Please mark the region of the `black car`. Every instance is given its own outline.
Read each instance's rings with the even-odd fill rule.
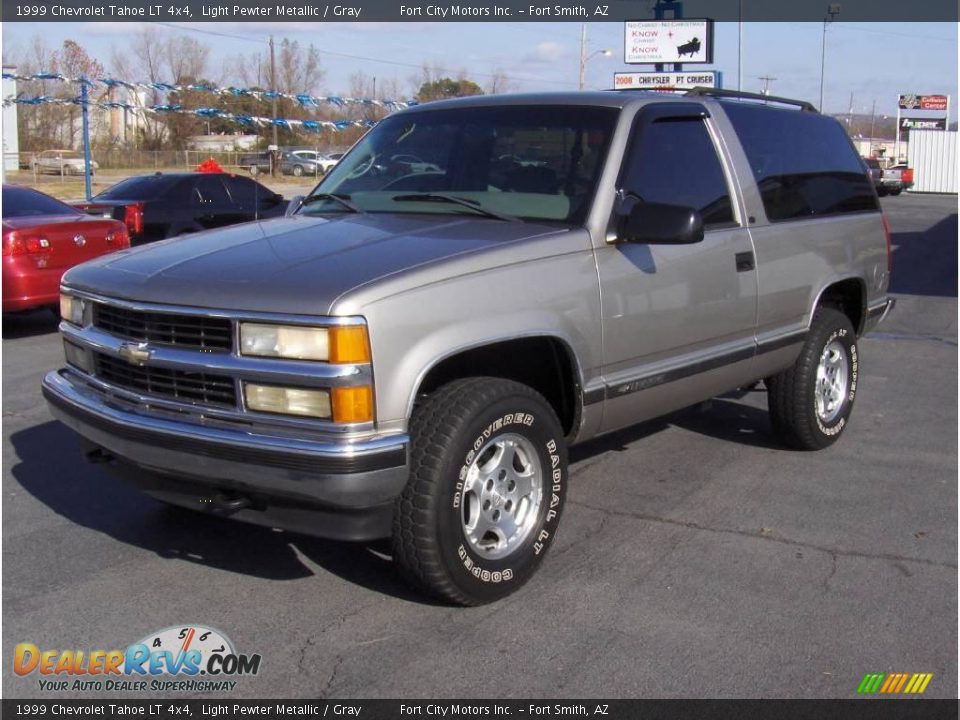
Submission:
[[[133,246],[207,229],[255,220],[282,216],[288,203],[283,197],[249,178],[223,173],[158,173],[153,175],[137,176],[122,181],[103,191],[88,202],[72,203],[90,215],[101,215],[123,221],[127,227]]]

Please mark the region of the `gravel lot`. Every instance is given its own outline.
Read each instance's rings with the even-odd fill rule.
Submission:
[[[783,451],[770,435],[763,392],[726,397],[574,449],[570,495],[560,536],[540,573],[524,590],[499,604],[468,610],[433,605],[397,582],[381,547],[340,544],[213,519],[174,514],[81,460],[76,436],[51,418],[38,393],[41,375],[62,362],[54,321],[41,313],[3,321],[3,689],[5,698],[39,696],[36,675],[22,679],[12,673],[13,646],[29,640],[44,648],[120,649],[157,629],[191,622],[223,629],[241,652],[262,654],[262,673],[239,683],[233,697],[840,697],[852,697],[865,672],[933,672],[926,696],[957,697],[957,197],[903,195],[882,200],[894,228],[896,310],[879,332],[863,340],[859,399],[848,432],[835,447],[817,454]]]

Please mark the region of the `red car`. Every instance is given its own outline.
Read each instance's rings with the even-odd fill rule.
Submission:
[[[130,247],[129,235],[123,223],[109,219],[93,217],[33,189],[12,185],[2,186],[2,282],[3,294],[2,309],[4,313],[47,306],[54,307],[59,304],[59,284],[65,271],[75,265],[113,251]]]

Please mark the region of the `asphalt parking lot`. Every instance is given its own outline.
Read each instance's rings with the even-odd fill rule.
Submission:
[[[53,319],[40,314],[3,321],[3,690],[5,698],[40,696],[36,678],[12,674],[13,645],[29,641],[43,648],[119,649],[161,628],[195,622],[221,629],[241,652],[262,654],[260,675],[240,681],[232,697],[410,697],[453,698],[598,697],[852,697],[865,672],[933,672],[926,696],[957,697],[957,197],[904,195],[882,199],[894,231],[896,309],[882,329],[861,342],[861,384],[850,428],[838,445],[818,454],[791,452],[778,447],[768,427],[765,396],[759,390],[724,398],[573,449],[571,491],[559,538],[540,573],[519,593],[495,605],[466,610],[432,604],[396,581],[383,547],[336,543],[171,511],[81,460],[77,437],[51,418],[39,394],[40,377],[62,361]]]

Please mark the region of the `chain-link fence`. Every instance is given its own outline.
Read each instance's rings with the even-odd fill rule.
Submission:
[[[102,149],[91,152],[91,159],[95,162],[94,177],[96,184],[132,175],[160,172],[195,171],[200,164],[212,159],[226,172],[241,172],[252,175],[270,174],[270,153],[253,151],[165,150],[144,150]],[[38,152],[5,153],[3,157],[6,181],[40,184],[52,181],[82,180],[84,169],[83,154],[77,151],[46,151]],[[277,167],[277,175],[319,176],[323,173],[311,163],[304,163],[295,169],[296,163],[287,162],[283,167]],[[343,151],[343,148],[299,146],[295,149],[323,152]]]

